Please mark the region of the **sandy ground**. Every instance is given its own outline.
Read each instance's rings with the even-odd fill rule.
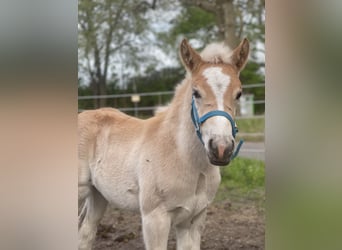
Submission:
[[[214,203],[209,207],[205,231],[202,237],[201,249],[209,250],[235,250],[264,249],[265,218],[263,209],[250,201],[246,201],[237,203],[226,200]],[[140,218],[139,214],[121,211],[108,207],[108,208],[99,226],[94,249],[99,250],[115,249],[120,250],[144,250]],[[168,249],[172,250],[176,248],[176,243],[174,233],[172,230],[168,244]]]

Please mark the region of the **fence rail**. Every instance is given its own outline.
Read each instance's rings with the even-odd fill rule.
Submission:
[[[158,92],[153,92],[135,93],[120,94],[104,95],[96,95],[84,96],[80,96],[79,95],[78,100],[93,99],[101,99],[118,98],[131,97],[132,95],[147,96],[155,96],[166,95],[170,95],[174,94],[174,91],[160,91]]]
[[[151,92],[135,93],[118,94],[104,95],[94,95],[82,96],[78,96],[78,100],[95,99],[102,99],[119,98],[130,97],[133,95],[148,96],[154,96],[167,95],[171,95],[175,93],[175,91],[159,91],[155,92]],[[265,85],[264,83],[260,83],[258,84],[242,85],[242,88],[245,89],[252,88],[265,87]]]

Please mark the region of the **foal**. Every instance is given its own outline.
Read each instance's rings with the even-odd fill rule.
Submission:
[[[249,42],[245,39],[232,51],[220,44],[209,45],[200,55],[184,39],[180,46],[180,55],[187,72],[186,78],[177,88],[173,101],[166,110],[147,120],[141,120],[124,114],[115,109],[107,108],[80,113],[78,119],[79,147],[79,249],[90,249],[95,238],[97,226],[109,202],[118,208],[141,211],[144,241],[147,250],[166,250],[169,232],[172,225],[176,229],[177,249],[200,249],[200,239],[204,226],[207,207],[213,200],[221,179],[218,166],[224,166],[229,163],[237,146],[234,139],[236,131],[234,118],[236,101],[241,95],[241,83],[238,76],[246,63],[249,51]]]

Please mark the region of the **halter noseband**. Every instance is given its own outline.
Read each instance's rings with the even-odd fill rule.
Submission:
[[[194,124],[196,133],[202,144],[204,145],[204,143],[202,137],[201,130],[200,126],[209,118],[213,117],[214,116],[222,116],[228,119],[231,125],[232,129],[232,134],[234,138],[238,132],[238,129],[232,117],[226,112],[218,110],[211,111],[205,114],[201,117],[199,117],[197,109],[195,103],[195,99],[193,95],[192,97],[191,110],[191,117]],[[235,151],[231,157],[231,161],[232,160],[237,156],[242,145],[244,141],[240,140]]]

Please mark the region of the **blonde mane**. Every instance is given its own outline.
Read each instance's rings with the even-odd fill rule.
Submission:
[[[228,64],[231,63],[231,58],[232,50],[226,45],[222,42],[218,43],[212,43],[206,46],[202,52],[200,54],[203,60],[210,63],[224,63]]]

